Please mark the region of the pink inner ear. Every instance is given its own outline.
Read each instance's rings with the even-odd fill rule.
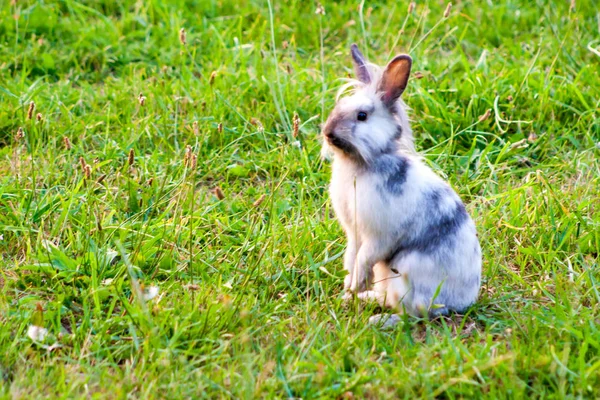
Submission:
[[[382,97],[382,101],[386,104],[388,104],[395,101],[394,97],[394,93],[396,93],[396,91],[391,88],[387,88],[387,90],[385,90]]]
[[[391,106],[401,95],[406,87],[411,67],[411,60],[409,56],[403,55],[397,57],[389,63],[384,73],[380,87],[383,91],[382,100],[386,105]]]
[[[382,101],[385,105],[390,106],[397,101],[404,89],[399,87],[399,86],[387,84],[383,89],[384,89],[383,93],[381,97]]]

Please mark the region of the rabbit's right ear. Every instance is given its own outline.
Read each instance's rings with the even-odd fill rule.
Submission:
[[[379,83],[379,89],[382,93],[382,101],[386,106],[391,108],[405,90],[410,74],[412,63],[411,57],[405,54],[402,54],[391,60],[384,71],[380,82]]]
[[[358,48],[357,44],[351,44],[351,55],[353,60],[355,73],[358,80],[366,84],[368,84],[372,81],[367,67],[367,62],[363,55]]]

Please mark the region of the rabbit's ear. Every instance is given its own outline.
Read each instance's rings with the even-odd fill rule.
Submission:
[[[382,100],[387,107],[392,107],[404,91],[407,85],[410,73],[412,62],[411,57],[403,54],[396,57],[389,62],[383,74],[379,85],[379,89],[382,93]]]
[[[358,80],[366,84],[368,84],[372,81],[367,67],[367,62],[363,55],[358,48],[357,44],[351,44],[351,54],[353,61],[355,73]]]

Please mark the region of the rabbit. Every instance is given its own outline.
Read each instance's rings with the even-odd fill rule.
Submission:
[[[330,195],[335,213],[347,236],[347,246],[344,256],[346,298],[355,296],[364,300],[376,300],[382,306],[415,316],[432,318],[453,312],[463,312],[477,300],[481,279],[482,254],[475,226],[463,203],[452,187],[430,169],[415,152],[412,135],[404,103],[400,98],[407,85],[412,65],[411,57],[403,54],[395,57],[384,68],[368,63],[354,43],[350,51],[357,79],[343,86],[337,97],[336,105],[323,126],[322,131],[324,153],[332,153]],[[387,323],[396,324],[400,319],[396,313]],[[381,321],[385,315],[371,316],[371,322]],[[354,89],[348,95],[342,96],[350,88]]]

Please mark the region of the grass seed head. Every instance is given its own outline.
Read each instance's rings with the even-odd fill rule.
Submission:
[[[253,203],[253,207],[255,207],[255,208],[261,205],[265,199],[267,195],[263,194]]]
[[[315,14],[320,15],[325,15],[326,13],[326,12],[322,4],[321,3],[317,3],[317,8],[316,6]]]
[[[83,169],[81,170],[85,170],[85,168],[87,164],[85,160],[81,155],[79,159],[79,160],[81,168]]]
[[[86,164],[84,168],[84,172],[85,178],[89,180],[91,177],[91,175],[92,171],[91,166]]]
[[[213,71],[210,76],[209,79],[209,85],[211,85],[212,86],[215,80],[217,75],[217,71]]]
[[[223,125],[222,123],[218,123],[217,130],[220,135],[223,131]]]
[[[197,164],[197,156],[194,154],[192,154],[191,159],[191,168],[194,169],[196,168]]]
[[[482,122],[488,119],[491,115],[491,109],[487,109],[485,113],[478,118],[478,122]]]
[[[15,138],[17,142],[21,141],[24,137],[24,131],[22,127],[19,127],[15,136]]]
[[[141,92],[138,97],[138,101],[140,105],[140,106],[144,106],[145,104],[146,98]]]
[[[295,138],[299,137],[298,136],[300,123],[300,119],[298,114],[296,113],[294,113],[293,120],[293,127],[292,136]]]
[[[63,139],[64,146],[66,150],[71,150],[72,146],[70,141],[68,137],[64,136]]]
[[[192,149],[190,145],[187,145],[185,150],[184,159],[184,165],[186,166],[188,165],[191,158],[192,153]]]
[[[194,135],[197,136],[199,136],[199,131],[198,122],[196,121],[194,121],[192,125]]]
[[[411,1],[408,7],[407,13],[409,14],[413,12],[416,6],[416,3],[413,1],[412,3]]]
[[[222,190],[219,186],[218,186],[214,188],[213,192],[215,195],[219,200],[223,200],[225,197],[225,196]]]
[[[444,18],[448,18],[450,14],[452,6],[452,3],[448,3],[444,12],[443,16]]]
[[[27,116],[27,119],[31,120],[33,117],[33,113],[35,109],[35,105],[34,101],[31,101],[29,105]]]
[[[186,33],[185,28],[181,28],[179,32],[179,39],[182,45],[186,45]]]
[[[128,157],[128,163],[130,166],[134,164],[135,158],[135,154],[134,149],[130,149],[130,151]]]
[[[36,118],[36,119],[38,122],[42,120],[42,116],[43,117],[41,113],[37,113]]]

